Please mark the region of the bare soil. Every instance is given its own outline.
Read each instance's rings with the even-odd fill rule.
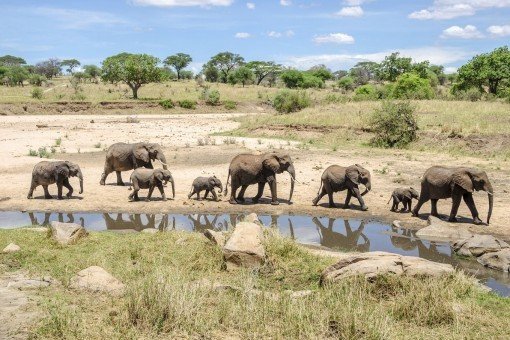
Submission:
[[[206,138],[213,133],[219,133],[237,128],[238,124],[230,119],[239,114],[218,113],[214,114],[193,114],[139,115],[140,123],[126,123],[126,115],[10,115],[0,118],[0,147],[5,156],[0,166],[0,198],[11,197],[7,200],[0,200],[0,210],[80,212],[251,212],[278,214],[283,213],[306,213],[336,217],[375,218],[390,221],[399,219],[405,227],[418,228],[425,225],[430,208],[428,203],[421,209],[421,218],[413,218],[409,213],[390,213],[387,203],[393,188],[400,186],[412,186],[419,189],[420,177],[429,166],[440,164],[453,166],[458,165],[480,167],[487,171],[496,190],[494,211],[490,226],[473,226],[468,208],[463,203],[459,212],[462,221],[456,225],[478,233],[488,233],[510,237],[510,208],[508,163],[472,157],[452,157],[446,154],[361,148],[335,151],[298,149],[298,143],[282,141],[285,132],[273,134],[280,139],[236,138],[236,145],[220,136]],[[220,202],[187,200],[192,180],[198,176],[217,175],[225,186],[229,162],[237,154],[243,152],[263,152],[277,149],[288,150],[294,160],[298,179],[292,205],[287,202],[290,180],[287,174],[278,175],[278,190],[281,203],[278,207],[269,205],[269,191],[266,186],[265,199],[258,204],[230,205],[224,196]],[[155,201],[128,203],[129,188],[115,186],[115,173],[108,177],[106,186],[99,185],[104,162],[105,148],[114,142],[133,142],[148,141],[161,143],[176,183],[176,199],[165,202],[159,201],[159,193],[155,192]],[[351,201],[352,209],[328,208],[326,196],[320,203],[320,207],[312,207],[311,202],[319,189],[321,173],[331,164],[349,165],[357,163],[372,171],[373,190],[365,196],[369,212],[358,211],[358,201]],[[56,152],[51,158],[74,161],[81,166],[85,179],[85,192],[79,196],[77,179],[70,179],[76,191],[72,199],[56,200],[44,200],[42,187],[37,188],[31,201],[26,198],[30,183],[32,167],[42,159],[28,155],[29,149],[37,150],[45,145],[49,151],[53,145]],[[482,220],[487,216],[487,195],[479,192],[474,195]],[[442,200],[439,205],[440,214],[448,215],[452,200]],[[345,192],[334,195],[340,207],[345,197]],[[248,189],[246,197],[252,197],[257,189],[254,185]],[[322,133],[317,131],[295,129],[295,133]],[[56,196],[56,186],[51,186],[49,192]],[[130,172],[124,172],[123,179],[127,183]],[[61,146],[55,146],[57,138],[61,138]],[[199,140],[209,145],[199,146]]]

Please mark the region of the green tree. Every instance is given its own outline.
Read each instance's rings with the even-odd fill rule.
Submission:
[[[28,79],[29,75],[28,71],[24,67],[20,66],[13,66],[8,69],[5,75],[7,82],[10,86],[24,86],[24,81]]]
[[[501,85],[510,81],[510,51],[507,45],[496,49],[488,53],[477,55],[466,64],[459,68],[457,82],[455,86],[456,89],[464,90],[472,87],[476,87],[482,90],[484,86],[488,88],[489,93],[497,95]]]
[[[0,66],[12,67],[13,66],[19,66],[26,65],[26,61],[22,58],[21,57],[17,57],[10,55],[5,55],[0,57]]]
[[[348,76],[344,76],[337,83],[339,87],[346,91],[353,90],[354,88],[354,80],[352,77]]]
[[[73,74],[73,70],[77,67],[81,65],[81,63],[76,59],[65,59],[60,63],[61,67],[67,67],[66,70],[68,73]]]
[[[212,57],[208,63],[216,68],[219,72],[220,76],[220,80],[225,83],[227,82],[229,73],[234,69],[244,64],[244,58],[238,54],[236,54],[229,52],[222,52]]]
[[[253,80],[254,74],[252,70],[246,66],[241,66],[230,73],[228,77],[228,81],[229,83],[234,85],[235,84],[240,83],[244,86],[252,80]]]
[[[192,61],[192,57],[190,55],[183,53],[177,53],[177,54],[169,56],[164,60],[164,64],[166,65],[174,68],[177,74],[177,78],[178,80],[182,78],[181,75],[181,70],[182,70],[188,66]]]
[[[138,99],[138,91],[141,86],[148,83],[159,82],[162,78],[163,74],[162,70],[158,67],[159,59],[153,56],[145,54],[136,54],[123,53],[106,58],[102,64],[102,76],[103,81],[116,82],[125,82],[132,90],[134,99]]]
[[[272,75],[276,76],[282,71],[282,66],[272,61],[267,62],[265,61],[252,61],[246,64],[246,65],[253,73],[255,77],[257,85],[260,85],[263,80],[267,77]]]
[[[307,73],[319,78],[324,82],[324,81],[332,79],[334,77],[333,74],[330,69],[326,67],[327,66],[320,64],[322,65],[318,65],[314,66],[307,71]]]
[[[84,65],[83,68],[85,74],[89,75],[91,79],[95,79],[101,75],[101,68],[95,65]]]
[[[206,81],[213,82],[217,82],[219,79],[219,71],[215,66],[208,62],[203,67],[202,72],[206,80]]]
[[[409,72],[412,70],[412,58],[400,57],[400,52],[395,52],[390,55],[385,57],[385,58],[380,64],[378,71],[378,75],[380,79],[389,81],[394,82],[401,74]]]
[[[430,65],[429,70],[433,72],[437,77],[440,85],[445,85],[447,80],[447,77],[445,73],[444,72],[444,66],[438,65]]]
[[[281,73],[280,77],[281,79],[288,88],[297,88],[303,81],[304,76],[302,72],[298,70],[293,69],[289,69]]]
[[[397,80],[393,89],[392,96],[397,99],[429,99],[433,98],[434,94],[432,88],[428,79],[421,78],[418,74],[414,73],[403,73]]]
[[[366,61],[364,62],[360,62],[355,65],[349,70],[349,74],[354,80],[357,86],[364,85],[369,82],[377,79],[377,74],[379,71],[379,64],[375,62]]]

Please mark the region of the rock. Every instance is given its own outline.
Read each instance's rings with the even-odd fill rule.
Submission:
[[[345,278],[358,275],[363,275],[369,280],[379,275],[390,274],[412,276],[439,276],[445,274],[452,273],[454,270],[451,265],[438,263],[416,257],[404,256],[396,254],[383,252],[370,252],[364,253],[352,254],[333,265],[325,269],[321,275],[320,284],[332,283]]]
[[[259,267],[265,263],[265,250],[263,244],[263,231],[261,225],[249,222],[239,222],[236,226],[231,236],[223,248],[223,252],[224,258],[227,264],[227,269],[233,269],[238,267],[255,268]]]
[[[510,245],[504,241],[496,238],[491,235],[481,235],[475,234],[469,238],[459,241],[455,242],[453,245],[454,251],[460,255],[467,256],[473,256],[477,257],[487,253],[500,251],[501,250],[510,247]]]
[[[125,289],[125,285],[102,268],[98,266],[91,266],[77,273],[78,274],[70,279],[70,288],[81,290],[85,290],[93,292],[102,292],[114,295],[122,295]]]
[[[506,248],[499,251],[493,252],[489,252],[477,258],[478,262],[486,267],[487,267],[505,272],[510,272],[510,248]]]
[[[207,229],[204,233],[204,234],[209,240],[215,244],[220,245],[218,246],[222,247],[225,245],[226,241],[226,237],[225,233],[212,230],[213,229]]]
[[[250,214],[244,217],[243,221],[247,222],[254,223],[261,225],[262,225],[261,221],[259,219],[257,214],[255,213],[250,213]]]
[[[52,237],[59,243],[63,245],[68,245],[76,243],[80,239],[87,235],[86,229],[81,226],[75,223],[67,223],[52,221],[51,224]]]
[[[2,251],[4,253],[12,253],[20,251],[22,249],[19,246],[13,243],[11,243],[5,247]]]
[[[451,227],[448,223],[443,221],[438,218],[433,216],[429,216],[428,221],[428,226],[420,229],[416,232],[416,236],[422,239],[433,241],[441,242],[448,241],[454,242],[468,238],[472,236],[470,232],[462,229],[458,227]]]
[[[10,288],[22,290],[37,289],[49,287],[51,285],[56,285],[60,284],[59,282],[50,277],[42,277],[30,278],[22,274],[15,274],[8,278],[7,288]]]
[[[155,234],[159,232],[159,229],[152,228],[148,228],[146,229],[142,229],[141,232],[151,234]]]

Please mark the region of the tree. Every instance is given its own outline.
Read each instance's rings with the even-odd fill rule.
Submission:
[[[73,74],[73,69],[81,65],[81,63],[76,59],[67,59],[65,60],[64,60],[60,63],[61,67],[67,67],[66,70],[68,73]]]
[[[177,54],[169,56],[164,60],[164,64],[168,66],[170,66],[174,68],[177,74],[177,80],[181,79],[181,70],[185,68],[192,62],[192,58],[190,55],[183,53],[177,53]]]
[[[357,85],[364,85],[373,80],[377,80],[377,75],[379,68],[379,63],[374,62],[365,61],[367,62],[360,62],[355,65],[350,69],[349,74],[354,80]]]
[[[253,73],[255,77],[257,85],[260,85],[263,80],[267,77],[271,75],[277,75],[282,71],[282,66],[272,61],[267,62],[265,61],[252,61],[246,64],[246,65]]]
[[[430,65],[429,70],[433,72],[437,77],[440,85],[445,85],[447,80],[447,77],[445,73],[444,72],[444,66],[438,65]]]
[[[10,86],[24,86],[24,81],[28,79],[29,75],[28,71],[24,67],[20,66],[13,66],[8,69],[5,75],[7,82]]]
[[[5,55],[1,57],[0,58],[0,66],[8,66],[6,67],[17,66],[26,65],[26,61],[23,58],[17,57],[10,55]]]
[[[412,58],[400,57],[400,52],[395,52],[390,55],[385,57],[385,58],[381,63],[378,71],[378,75],[380,79],[389,81],[394,82],[401,74],[409,72],[412,70]]]
[[[314,66],[307,71],[307,73],[319,78],[323,81],[329,80],[333,78],[333,74],[330,69],[325,66],[326,65],[320,64],[322,65],[318,65]]]
[[[213,65],[208,62],[203,67],[202,72],[205,77],[206,81],[213,82],[217,82],[219,79],[219,72],[217,68]]]
[[[101,68],[95,65],[84,65],[83,67],[84,73],[88,75],[91,79],[95,79],[101,75]]]
[[[40,74],[46,76],[46,78],[51,79],[61,73],[61,64],[60,60],[55,58],[52,58],[45,61],[36,64],[35,67],[35,73]]]
[[[122,53],[106,58],[102,64],[102,76],[103,81],[118,82],[125,82],[132,90],[134,99],[138,99],[138,90],[142,85],[153,82],[159,82],[162,78],[162,70],[158,67],[159,59],[153,56],[145,54],[136,54]]]
[[[472,87],[476,87],[482,90],[484,86],[488,88],[489,93],[497,95],[502,83],[509,82],[510,80],[510,51],[508,46],[498,48],[491,52],[483,54],[477,55],[466,64],[459,69],[457,83],[455,87],[462,90]]]
[[[241,66],[229,74],[228,78],[228,82],[234,85],[234,84],[241,83],[244,87],[246,83],[247,83],[252,80],[254,75],[253,71],[249,68],[245,66]]]
[[[333,76],[335,80],[339,80],[345,76],[349,74],[349,72],[345,70],[336,70],[338,71],[333,72]]]
[[[421,78],[418,74],[411,72],[413,73],[405,73],[400,76],[397,80],[393,89],[392,96],[397,99],[429,99],[433,98],[434,94],[428,79]]]
[[[229,73],[234,69],[244,64],[244,58],[239,55],[240,54],[236,54],[229,52],[222,52],[212,57],[208,63],[217,68],[220,74],[220,80],[225,83],[227,82]]]
[[[300,83],[302,83],[304,77],[302,72],[299,71],[294,69],[290,69],[283,72],[280,76],[281,79],[288,88],[296,88],[298,87]]]
[[[344,76],[337,83],[339,87],[346,91],[353,90],[354,88],[354,80],[352,77],[348,76]]]

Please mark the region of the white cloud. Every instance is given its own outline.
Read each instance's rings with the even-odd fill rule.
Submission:
[[[478,10],[490,8],[499,8],[510,7],[510,0],[434,0],[432,5],[428,8],[413,12],[409,16],[409,18],[422,20],[437,19],[435,20],[450,19],[463,16],[470,16],[475,14]]]
[[[347,5],[352,6],[358,6],[371,1],[373,0],[346,0],[343,2]]]
[[[354,6],[352,7],[343,7],[340,11],[335,14],[341,16],[359,17],[363,15],[364,14],[363,9],[359,6]]]
[[[447,39],[448,38],[472,39],[479,39],[485,37],[475,26],[471,25],[467,25],[463,28],[458,26],[452,26],[444,30],[441,36],[441,38]]]
[[[247,8],[251,10],[255,9],[256,5],[255,4],[251,2],[247,2],[246,4]]]
[[[268,36],[272,38],[290,37],[294,36],[295,35],[294,31],[290,30],[288,30],[284,32],[272,31],[268,32]]]
[[[131,0],[133,4],[145,6],[168,7],[193,7],[197,6],[201,7],[224,6],[230,6],[233,2],[233,0]]]
[[[82,29],[94,26],[110,26],[129,23],[127,21],[113,14],[107,12],[91,11],[59,8],[39,7],[32,10],[37,15],[45,16],[49,18],[53,21],[59,22],[63,28],[70,29]]]
[[[284,6],[288,6],[292,5],[292,1],[290,0],[280,0],[280,5]]]
[[[494,37],[501,37],[510,36],[510,25],[504,25],[502,26],[494,25],[487,28],[487,32],[491,34]]]
[[[330,43],[345,44],[350,44],[354,43],[354,38],[351,36],[347,34],[341,33],[331,33],[326,35],[316,36],[313,39],[313,41],[318,44]]]
[[[246,39],[251,37],[252,36],[248,33],[244,32],[239,32],[235,34],[235,38],[242,39]]]

